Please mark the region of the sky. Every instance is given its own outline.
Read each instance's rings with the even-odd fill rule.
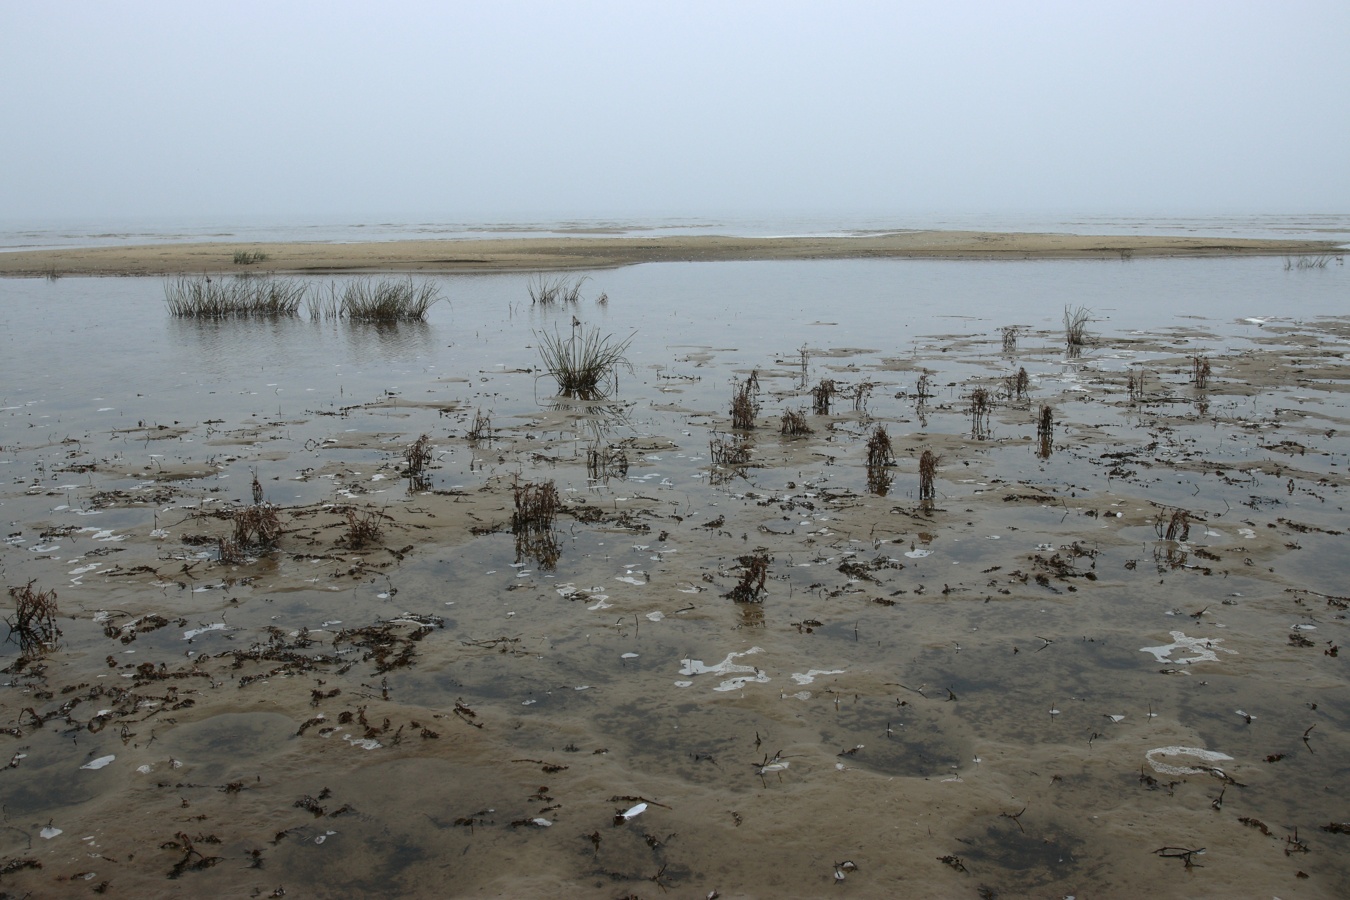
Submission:
[[[420,217],[440,220],[679,215],[985,213],[1196,214],[1348,212],[1350,204],[1350,2],[1161,2],[700,2],[341,2],[35,2],[0,0],[0,219],[11,221],[145,217]]]

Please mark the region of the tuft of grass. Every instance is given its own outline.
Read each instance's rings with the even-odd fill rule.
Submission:
[[[822,379],[812,391],[813,407],[813,413],[817,415],[828,415],[830,411],[830,404],[833,398],[838,392],[838,387],[833,379]]]
[[[752,371],[749,377],[743,382],[738,382],[734,390],[730,412],[732,420],[732,428],[740,430],[750,430],[754,428],[760,405],[758,397],[759,387],[757,372]]]
[[[612,334],[602,336],[596,327],[581,333],[575,330],[565,339],[555,329],[553,333],[536,332],[544,370],[555,378],[560,396],[588,400],[603,399],[618,391],[618,369],[625,366],[631,373],[633,369],[625,354],[635,334],[617,342]]]
[[[989,435],[990,419],[992,403],[989,391],[985,388],[981,387],[973,389],[970,396],[970,412],[972,424],[972,440],[985,440]]]
[[[812,433],[803,410],[785,410],[782,415],[780,433],[785,436],[794,437],[807,435]]]
[[[307,285],[296,280],[240,275],[230,279],[182,276],[166,281],[164,286],[166,302],[171,316],[187,318],[276,318],[296,316],[307,293]]]
[[[770,558],[764,552],[738,557],[738,562],[743,571],[738,583],[725,596],[739,603],[762,603]]]
[[[527,285],[527,289],[533,305],[550,306],[559,303],[574,305],[579,304],[581,297],[581,289],[585,282],[589,280],[589,276],[581,276],[571,280],[564,276],[548,277],[540,274],[531,277]],[[608,300],[607,295],[602,295],[598,302],[604,305]]]
[[[919,465],[920,483],[919,497],[921,510],[925,512],[933,511],[935,504],[935,480],[937,468],[942,458],[930,450],[925,450],[921,456]]]
[[[432,453],[429,435],[424,433],[406,447],[403,454],[405,465],[403,474],[410,479],[420,480],[429,466],[432,458]]]
[[[1191,381],[1197,388],[1202,389],[1206,388],[1208,379],[1212,373],[1211,367],[1207,358],[1201,355],[1192,357],[1192,372]]]
[[[348,549],[358,549],[378,542],[382,536],[382,529],[380,524],[382,516],[377,510],[369,508],[359,513],[355,508],[348,508],[345,513],[347,524],[347,529],[343,536],[343,542]]]
[[[233,256],[233,263],[237,265],[251,265],[268,260],[269,256],[265,252],[257,251],[245,251],[241,250],[235,252]]]
[[[377,281],[367,278],[351,280],[341,285],[330,283],[327,295],[313,297],[307,304],[311,320],[343,320],[382,323],[410,321],[424,321],[431,307],[441,299],[439,286],[427,279],[416,283],[411,277],[401,279],[382,279]]]
[[[1048,459],[1052,452],[1052,448],[1054,428],[1054,417],[1052,408],[1048,405],[1042,405],[1037,420],[1037,436],[1038,442],[1037,455],[1042,459]]]
[[[32,580],[22,587],[10,587],[9,593],[15,605],[15,614],[5,619],[10,631],[7,639],[18,642],[22,659],[39,659],[47,650],[54,649],[62,632],[56,624],[56,617],[59,613],[56,591],[52,590],[33,590],[36,580]]]
[[[1091,320],[1092,311],[1084,306],[1066,306],[1063,314],[1067,355],[1071,358],[1077,358],[1089,341],[1087,327]]]

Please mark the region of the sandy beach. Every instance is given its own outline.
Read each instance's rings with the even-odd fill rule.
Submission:
[[[611,268],[648,262],[892,258],[1000,259],[1088,259],[1181,256],[1297,255],[1337,253],[1338,244],[1332,241],[986,232],[972,231],[915,231],[852,237],[793,237],[751,238],[708,235],[646,238],[558,238],[402,241],[358,243],[201,243],[22,251],[0,254],[0,276],[151,275],[236,271],[246,268],[232,262],[239,250],[263,254],[266,258],[247,267],[249,271],[289,273],[386,272],[446,273],[450,272]]]

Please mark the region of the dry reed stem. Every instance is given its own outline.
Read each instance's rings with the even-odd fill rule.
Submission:
[[[870,381],[863,381],[856,386],[853,393],[853,407],[855,412],[866,413],[868,403],[871,393],[875,387],[875,383]]]
[[[1192,370],[1191,381],[1198,389],[1202,389],[1206,388],[1208,379],[1212,373],[1211,367],[1207,358],[1200,355],[1192,357]]]
[[[480,406],[476,412],[472,424],[466,432],[466,439],[475,443],[486,437],[490,439],[492,430],[490,416],[483,413]]]
[[[282,530],[277,508],[269,504],[258,503],[235,511],[232,516],[233,526],[231,561],[241,561],[237,558],[247,551],[264,552],[276,549]]]
[[[382,535],[382,530],[380,526],[381,514],[375,509],[368,509],[359,514],[355,509],[350,508],[346,510],[347,530],[344,536],[346,547],[353,549],[364,547],[379,541]]]
[[[403,474],[412,479],[421,479],[431,461],[432,453],[429,436],[424,433],[404,450],[405,469]]]
[[[1052,452],[1054,425],[1054,419],[1052,407],[1042,404],[1037,421],[1038,456],[1043,459],[1048,459]]]
[[[988,437],[991,411],[991,400],[988,390],[982,387],[973,389],[970,396],[971,405],[970,412],[972,423],[972,438],[976,440],[983,440]]]
[[[755,420],[758,414],[760,406],[758,395],[759,386],[756,372],[752,371],[751,375],[743,382],[737,383],[734,391],[730,411],[732,422],[732,428],[739,430],[752,430],[755,426]]]
[[[1176,508],[1168,514],[1166,510],[1160,510],[1155,523],[1155,529],[1160,539],[1168,541],[1186,541],[1189,537],[1189,529],[1191,514],[1186,509]]]
[[[919,465],[920,483],[919,497],[921,511],[930,512],[934,509],[936,493],[935,488],[935,477],[941,457],[930,450],[925,450],[921,456]]]
[[[794,437],[807,435],[812,433],[803,410],[785,410],[782,415],[780,433],[785,436]]]
[[[1002,350],[1006,353],[1011,353],[1017,350],[1018,330],[1018,326],[1003,326],[1001,329],[1002,343]]]
[[[817,415],[828,415],[830,411],[830,404],[833,398],[838,391],[836,384],[832,379],[822,379],[812,391],[813,405],[813,412]]]
[[[738,562],[743,569],[739,582],[725,596],[739,603],[762,603],[770,558],[766,554],[757,553],[751,555],[738,557]]]
[[[553,481],[539,482],[517,482],[513,485],[514,509],[512,520],[512,532],[518,536],[531,531],[543,531],[551,528],[560,505],[559,495]]]
[[[867,461],[866,465],[868,488],[871,492],[879,496],[885,496],[889,491],[893,478],[889,468],[896,465],[892,444],[885,426],[879,423],[873,430],[867,442]]]

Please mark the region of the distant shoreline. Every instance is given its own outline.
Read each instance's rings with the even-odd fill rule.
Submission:
[[[788,237],[754,238],[707,235],[648,237],[521,238],[450,240],[408,240],[356,243],[226,242],[37,250],[0,253],[0,276],[18,277],[93,276],[145,276],[209,273],[350,274],[534,271],[612,268],[650,262],[896,258],[987,260],[1036,259],[1120,259],[1154,257],[1201,257],[1343,254],[1342,244],[1332,241],[1176,236],[1093,235],[964,231],[918,231],[853,237]],[[266,258],[244,266],[234,262],[236,252],[260,253]]]

